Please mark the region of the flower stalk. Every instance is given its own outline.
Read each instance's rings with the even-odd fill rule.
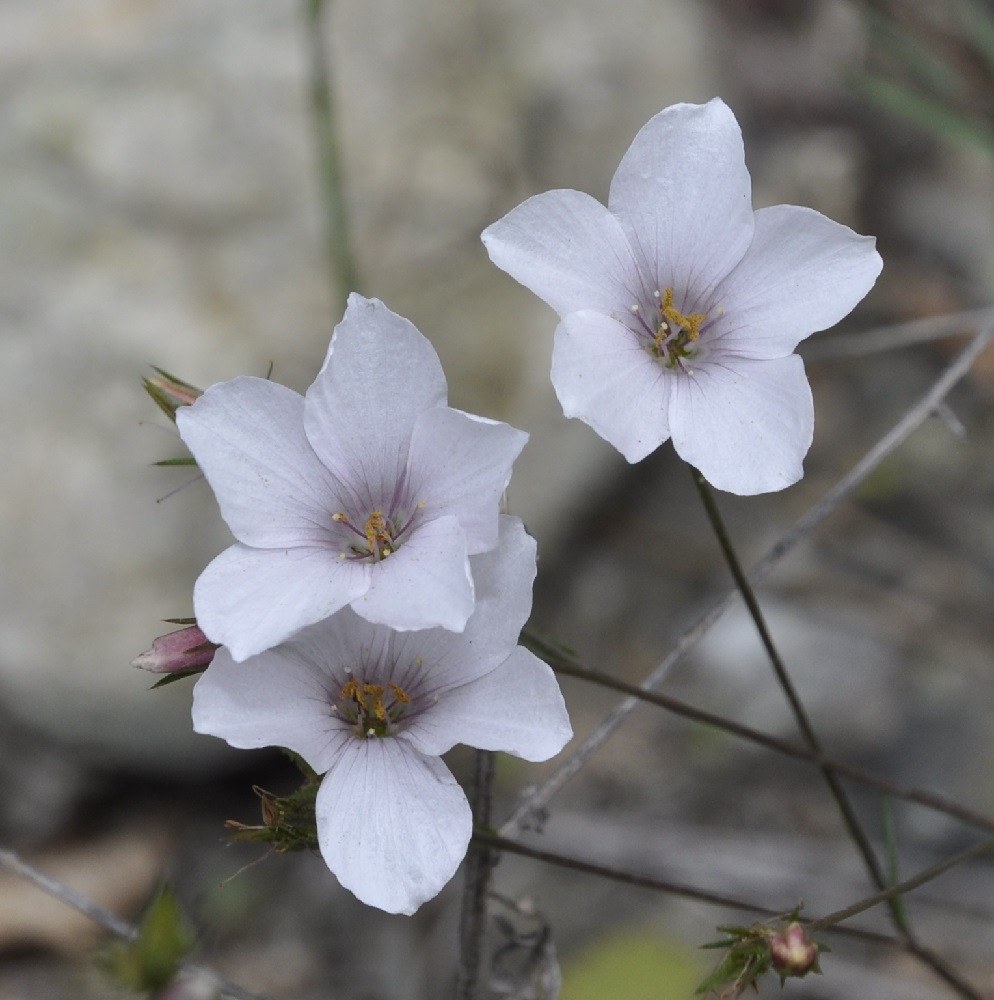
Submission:
[[[773,641],[752,587],[740,563],[708,482],[697,469],[690,467],[692,476],[726,561],[751,616],[783,692],[791,708],[803,738],[809,749],[820,756],[822,749],[807,712]],[[912,932],[905,912],[899,901],[899,893],[888,891],[888,882],[874,851],[835,772],[828,765],[821,765],[820,769],[836,804],[848,834],[856,847],[872,880],[881,892],[896,930],[905,939],[908,949],[958,992],[961,996],[981,1000],[979,994],[941,958],[919,944]]]

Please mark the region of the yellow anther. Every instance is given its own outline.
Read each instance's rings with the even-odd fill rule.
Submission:
[[[386,711],[383,700],[383,695],[385,690],[384,686],[372,684],[363,684],[363,690],[364,694],[368,695],[372,702],[371,712],[381,721],[385,721],[387,717]]]
[[[349,519],[347,515],[343,513],[339,512],[332,515],[332,520],[338,522],[343,522],[348,523]]]
[[[393,683],[389,683],[388,686],[398,702],[405,704],[409,704],[411,700],[409,696],[404,689]]]
[[[366,703],[363,691],[355,678],[352,678],[343,686],[340,697],[346,700],[353,700],[361,709],[366,710]]]
[[[374,551],[376,547],[376,542],[383,539],[386,533],[386,523],[381,511],[376,510],[372,512],[365,524],[365,533],[370,551]]]
[[[673,304],[674,293],[672,288],[666,288],[660,308],[660,311],[665,320],[674,325],[680,330],[686,331],[687,339],[692,342],[697,339],[700,333],[700,327],[706,318],[706,314],[692,313],[684,316]]]

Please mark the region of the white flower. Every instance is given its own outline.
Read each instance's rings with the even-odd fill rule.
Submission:
[[[238,542],[208,565],[194,586],[196,621],[211,640],[226,645],[237,661],[263,651],[347,605],[366,618],[401,630],[441,626],[461,631],[473,609],[474,599],[469,557],[496,545],[499,501],[527,435],[507,425],[467,414],[446,406],[446,383],[435,350],[413,326],[377,301],[351,295],[343,322],[337,327],[323,368],[305,397],[268,380],[244,377],[210,387],[195,403],[177,410],[178,429],[216,494],[222,515]]]
[[[841,320],[871,288],[882,266],[873,241],[809,209],[782,205],[753,212],[741,133],[731,111],[718,98],[705,105],[678,104],[657,114],[638,134],[613,177],[607,209],[585,193],[556,190],[528,199],[482,234],[492,260],[554,308],[562,318],[555,335],[552,380],[566,415],[584,420],[631,462],[639,461],[672,436],[676,452],[719,488],[744,495],[781,489],[798,480],[812,436],[813,406],[801,359],[792,353],[802,339]]]
[[[454,873],[466,851],[471,833],[471,812],[464,793],[438,756],[458,743],[507,752],[534,762],[556,755],[572,734],[556,678],[545,664],[515,643],[530,611],[536,547],[517,519],[502,515],[499,548],[473,559],[477,591],[476,609],[462,634],[440,629],[400,633],[366,621],[347,609],[298,633],[292,640],[238,665],[223,647],[194,689],[193,727],[242,749],[281,745],[301,755],[323,778],[315,801],[321,855],[340,882],[362,901],[388,911],[410,913],[439,892]]]

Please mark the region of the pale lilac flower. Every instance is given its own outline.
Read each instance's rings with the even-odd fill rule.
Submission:
[[[499,501],[527,435],[507,425],[464,413],[446,406],[447,386],[436,353],[413,325],[378,302],[353,294],[331,343],[325,364],[305,397],[265,379],[244,377],[210,387],[196,402],[177,411],[178,429],[216,494],[222,515],[238,542],[208,565],[196,583],[193,602],[198,623],[212,640],[226,645],[236,661],[257,654],[348,605],[368,620],[404,630],[436,627],[461,630],[472,612],[474,597],[469,557],[496,545]]]
[[[566,416],[581,418],[632,462],[639,461],[672,436],[676,452],[718,488],[745,495],[781,489],[798,480],[813,433],[813,404],[801,359],[793,353],[800,340],[839,321],[867,294],[882,266],[873,238],[863,237],[810,209],[782,205],[753,212],[740,128],[728,107],[717,98],[706,105],[678,104],[659,113],[639,132],[612,180],[607,209],[585,193],[556,190],[528,199],[482,234],[492,260],[554,308],[562,318],[555,335],[552,380]]]
[[[223,647],[194,689],[193,721],[196,731],[220,737],[239,749],[281,745],[299,754],[323,779],[315,800],[318,837],[322,857],[341,883],[362,901],[388,911],[410,913],[439,892],[454,873],[466,851],[471,833],[471,812],[464,793],[439,757],[457,743],[510,753],[534,762],[556,755],[572,734],[556,678],[545,664],[515,643],[530,611],[536,547],[516,518],[501,516],[499,548],[473,559],[477,592],[476,609],[461,634],[442,629],[401,632],[367,622],[347,609],[296,634],[289,642],[237,664]]]

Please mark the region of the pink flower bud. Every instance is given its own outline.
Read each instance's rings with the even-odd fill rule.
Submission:
[[[133,666],[155,673],[174,673],[208,667],[219,645],[209,641],[199,627],[192,625],[158,637],[153,641],[152,648],[140,654],[133,662]]]
[[[176,412],[179,407],[190,405],[202,394],[201,390],[179,379],[160,368],[152,366],[157,373],[156,377],[143,379],[143,384],[146,391],[169,418],[175,421]]]
[[[791,922],[786,925],[783,930],[770,936],[769,943],[772,966],[780,973],[782,979],[789,977],[801,977],[812,971],[817,971],[819,948],[808,936],[804,926],[797,922]]]

